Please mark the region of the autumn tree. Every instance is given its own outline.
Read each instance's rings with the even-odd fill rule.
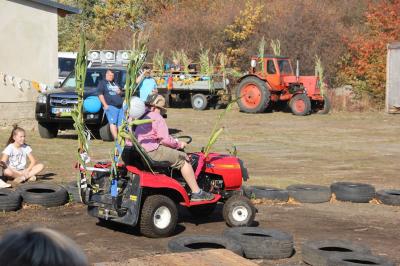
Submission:
[[[244,58],[246,50],[245,43],[255,32],[257,28],[258,24],[260,24],[262,17],[263,5],[259,4],[255,4],[254,1],[247,0],[244,9],[240,11],[239,15],[236,18],[232,24],[227,26],[224,31],[226,36],[225,41],[227,48],[226,52],[228,56],[228,60],[236,67],[240,61],[249,60]]]
[[[344,59],[339,78],[342,82],[346,82],[352,85],[355,91],[359,94],[368,94],[378,103],[382,104],[385,96],[386,70],[386,62],[387,44],[396,40],[400,40],[400,0],[394,0],[390,1],[382,1],[370,4],[368,10],[365,14],[366,22],[366,30],[356,35],[352,38],[346,40],[346,44],[348,48],[348,52]]]

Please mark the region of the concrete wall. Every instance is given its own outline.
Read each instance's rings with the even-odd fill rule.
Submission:
[[[58,47],[57,9],[32,2],[21,0],[0,0],[0,72],[12,75],[17,77],[49,84],[54,84],[58,76],[58,61],[57,57]],[[5,86],[0,80],[0,110],[12,110],[8,113],[2,112],[0,119],[6,119],[17,116],[16,118],[23,118],[34,117],[34,103],[38,94],[34,89],[19,90],[18,88],[9,85]]]
[[[396,42],[388,45],[387,66],[387,71],[386,92],[386,111],[390,113],[400,113],[400,42]]]

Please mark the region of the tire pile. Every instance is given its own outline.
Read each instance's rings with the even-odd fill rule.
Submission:
[[[40,205],[46,207],[54,207],[63,205],[68,202],[68,195],[67,190],[63,187],[59,185],[46,183],[25,183],[14,190],[6,188],[4,189],[0,189],[0,211],[15,211],[21,208],[23,202],[29,204],[33,204]]]
[[[217,235],[183,236],[175,238],[169,241],[168,246],[169,251],[174,252],[186,252],[197,251],[207,249],[226,249],[235,253],[248,259],[253,259],[276,260],[288,258],[295,254],[293,238],[291,234],[275,229],[266,229],[255,227],[233,227],[225,230],[221,236]],[[304,263],[314,266],[372,265],[390,266],[394,266],[394,263],[382,257],[373,255],[369,248],[344,240],[321,240],[317,241],[308,241],[301,246],[302,259]]]
[[[291,198],[297,202],[306,203],[318,203],[329,202],[331,199],[334,193],[336,200],[357,203],[367,203],[374,199],[383,204],[395,206],[400,206],[400,190],[391,189],[387,189],[376,191],[372,185],[360,183],[348,182],[336,182],[329,187],[325,186],[301,184],[302,185],[291,185],[286,188],[286,190],[272,187],[257,186],[243,187],[243,191],[244,195],[251,199],[265,199],[277,201],[286,202]]]

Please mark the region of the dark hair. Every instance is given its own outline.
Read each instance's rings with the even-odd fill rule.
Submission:
[[[6,144],[6,146],[10,144],[15,142],[13,138],[18,132],[24,132],[25,134],[25,130],[17,125],[18,124],[14,124],[13,127],[13,131],[12,129],[11,134]]]
[[[111,69],[107,69],[105,73],[110,72],[114,74],[114,71]]]
[[[13,266],[26,266],[30,265],[35,266],[50,266],[54,265],[67,266],[87,266],[88,264],[86,256],[71,239],[53,230],[46,228],[29,228],[29,229],[14,231],[5,235],[0,241],[0,261],[2,265]]]
[[[151,69],[150,66],[146,65],[144,67],[143,65],[143,70],[150,70]]]

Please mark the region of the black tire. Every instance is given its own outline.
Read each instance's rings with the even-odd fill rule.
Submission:
[[[329,187],[322,186],[316,185],[306,185],[300,184],[302,185],[291,185],[287,187],[288,192],[289,196],[296,200],[296,201],[304,203],[319,203],[328,202],[331,198],[331,191]]]
[[[223,207],[223,215],[224,219],[228,226],[234,227],[245,226],[250,226],[254,221],[256,210],[254,206],[249,199],[244,196],[240,195],[234,195],[228,199],[225,203]]]
[[[184,236],[175,238],[169,241],[168,245],[168,249],[173,252],[189,252],[198,251],[204,249],[226,249],[231,251],[241,256],[243,255],[243,249],[241,245],[237,241],[230,238],[225,237],[221,236],[211,236],[201,235],[199,236]]]
[[[271,93],[270,92],[265,81],[253,76],[250,76],[243,79],[239,84],[236,91],[236,97],[239,98],[238,103],[240,111],[247,113],[261,113],[265,111],[269,105]],[[247,94],[245,92],[247,86],[253,85],[259,89],[257,93],[260,99],[258,103],[255,101],[254,106],[252,106],[253,99],[253,95]]]
[[[361,245],[355,244],[349,241],[339,240],[322,240],[318,241],[309,241],[301,245],[302,259],[305,263],[314,266],[327,266],[328,258],[333,255],[344,254],[352,254],[354,253],[369,254],[371,253],[370,249]]]
[[[209,216],[213,213],[215,209],[217,204],[213,203],[215,204],[209,204],[193,206],[189,208],[188,209],[189,212],[193,217],[198,218],[205,218]]]
[[[331,108],[331,104],[329,99],[325,94],[323,97],[324,99],[323,108],[316,113],[321,114],[327,114],[329,113]]]
[[[311,112],[311,102],[309,97],[305,94],[301,93],[302,94],[297,94],[294,96],[292,98],[289,102],[289,106],[293,114],[298,116],[302,116],[309,115]],[[301,101],[302,105],[298,105]]]
[[[389,189],[385,190],[381,190],[377,192],[376,193],[376,198],[381,202],[386,205],[400,206],[400,190],[394,190]]]
[[[336,199],[342,201],[347,201],[357,203],[367,203],[374,198],[375,194],[375,189],[372,185],[360,183],[346,182],[339,182],[331,184],[331,191],[336,195]]]
[[[236,228],[229,228],[224,231],[224,236],[231,238],[239,242],[243,248],[244,254],[246,258],[251,259],[281,259],[290,257],[294,252],[293,245],[293,238],[290,234],[280,231],[272,229],[266,229],[254,227],[240,227]]]
[[[68,195],[66,189],[61,186],[54,184],[43,183],[39,183],[31,184],[27,183],[22,185],[17,189],[21,192],[21,194],[23,201],[29,204],[34,204],[41,205],[45,207],[52,207],[64,205],[68,200]]]
[[[367,254],[353,253],[350,253],[346,254],[336,254],[329,257],[327,262],[327,266],[354,266],[367,265],[390,266],[395,266],[395,263],[392,262],[382,257]]]
[[[77,181],[70,181],[65,187],[67,190],[69,196],[69,200],[73,202],[77,202],[82,203],[81,198],[79,194],[79,190],[78,188]]]
[[[101,139],[104,141],[113,141],[114,139],[110,130],[110,127],[108,123],[104,125],[99,129],[99,134]]]
[[[56,138],[58,134],[58,126],[57,124],[43,123],[38,123],[38,128],[40,137],[43,138],[49,139],[52,138]]]
[[[146,198],[142,207],[140,221],[140,230],[143,235],[151,238],[168,237],[174,233],[178,218],[178,212],[177,207],[174,201],[168,197],[163,195],[151,195]],[[166,219],[167,223],[162,225],[162,219]],[[164,212],[164,216],[160,216],[159,212]],[[156,219],[158,220],[157,222],[153,221]]]
[[[288,201],[289,197],[288,191],[282,189],[271,187],[257,186],[253,186],[252,188],[251,186],[251,191],[252,197],[253,197],[257,199],[263,199],[276,200],[286,202]]]
[[[5,189],[0,189],[0,211],[15,211],[21,208],[21,197],[19,192],[18,191],[14,191],[10,189],[4,188]]]
[[[208,105],[208,101],[206,96],[203,94],[196,94],[191,97],[191,104],[193,109],[196,110],[204,110],[206,109]]]

